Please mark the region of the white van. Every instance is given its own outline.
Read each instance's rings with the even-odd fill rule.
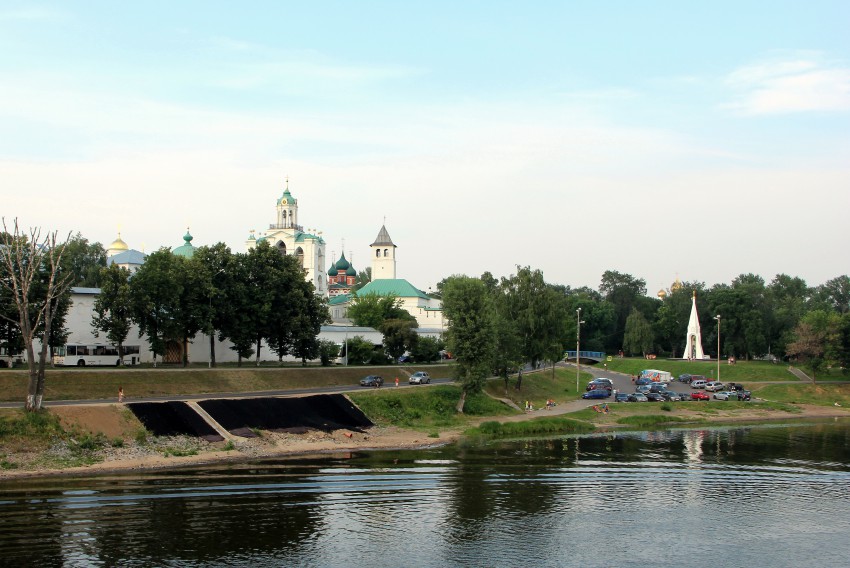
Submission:
[[[706,381],[704,380],[696,380],[691,382],[691,388],[694,389],[704,389],[706,386]]]

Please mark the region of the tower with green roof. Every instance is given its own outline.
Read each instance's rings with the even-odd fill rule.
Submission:
[[[190,258],[194,255],[195,247],[191,243],[193,238],[189,231],[189,229],[187,226],[187,233],[183,236],[184,244],[179,246],[172,250],[172,254],[186,258]]]
[[[313,229],[306,229],[298,222],[298,200],[290,193],[288,176],[283,193],[276,201],[275,222],[268,225],[268,230],[252,231],[245,245],[248,250],[255,248],[259,243],[265,241],[283,255],[296,256],[305,272],[305,279],[313,284],[318,295],[327,296],[328,290],[325,269],[325,242],[321,233]]]

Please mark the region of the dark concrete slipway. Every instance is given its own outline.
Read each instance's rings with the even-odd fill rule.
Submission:
[[[344,429],[359,431],[373,425],[365,415],[344,396],[336,394],[291,398],[218,399],[197,401],[197,405],[203,410],[204,417],[185,402],[173,401],[158,403],[134,403],[127,405],[147,429],[156,435],[195,435],[211,441],[224,439],[217,432],[216,426],[234,435],[245,437],[253,437],[252,428],[276,431],[310,428],[325,431]]]

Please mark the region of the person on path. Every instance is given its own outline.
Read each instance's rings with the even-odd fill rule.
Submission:
[[[397,377],[395,377],[395,386],[398,387],[399,387],[399,378]]]
[[[119,403],[123,403],[124,401],[124,393],[123,388],[119,386],[118,393],[118,401]]]

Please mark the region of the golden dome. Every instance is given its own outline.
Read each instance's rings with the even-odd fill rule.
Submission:
[[[124,251],[129,250],[128,245],[122,240],[119,231],[118,238],[111,243],[108,250],[117,251]]]
[[[679,278],[677,277],[675,281],[670,287],[671,292],[675,292],[681,289],[683,285],[682,284]]]
[[[665,299],[666,295],[667,295],[666,291],[663,289],[662,289],[658,291],[657,295],[661,300]]]

